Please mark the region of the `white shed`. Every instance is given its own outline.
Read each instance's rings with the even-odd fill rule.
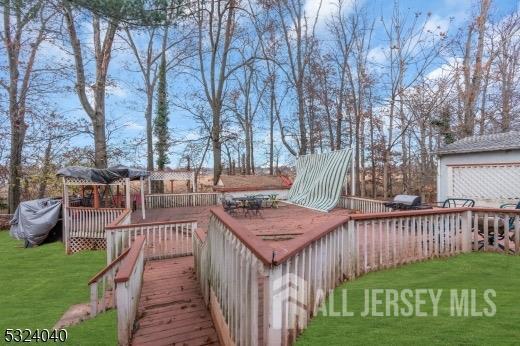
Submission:
[[[485,206],[496,207],[504,203],[516,203],[520,198],[520,132],[509,132],[496,134],[468,137],[441,148],[438,152],[438,162],[437,189],[438,201],[442,201],[448,198],[469,198],[475,200],[477,206]]]

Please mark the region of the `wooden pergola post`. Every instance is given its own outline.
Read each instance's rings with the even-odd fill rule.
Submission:
[[[141,201],[141,205],[142,215],[143,220],[146,219],[145,206],[144,186],[144,179],[142,176],[140,179]]]
[[[93,206],[95,209],[99,209],[100,207],[100,201],[99,190],[99,186],[97,185],[93,185],[93,193],[94,197],[93,202]]]
[[[132,209],[131,203],[130,186],[130,180],[129,178],[125,178],[125,208],[128,209]]]

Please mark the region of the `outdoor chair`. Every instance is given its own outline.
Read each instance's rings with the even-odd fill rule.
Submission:
[[[267,196],[269,197],[268,203],[269,203],[271,208],[278,208],[279,199],[278,201],[277,196],[279,195],[275,194],[271,194]]]
[[[514,242],[514,231],[510,236],[509,233],[514,230],[514,222],[515,218],[510,218],[506,226],[505,217],[498,217],[498,233],[496,238],[498,242],[503,241],[507,235],[509,237],[509,241]],[[495,239],[494,229],[495,217],[488,217],[488,237],[487,241],[489,245],[494,245]],[[479,249],[482,249],[485,245],[484,219],[480,218],[478,222],[478,233],[484,239],[481,241],[479,241]],[[520,209],[520,201],[517,203],[508,203],[500,205],[500,209]],[[504,246],[502,244],[498,244],[498,247],[504,250]]]
[[[261,215],[262,204],[262,200],[260,199],[250,199],[252,200],[248,201],[245,207],[245,214],[243,215],[247,215],[252,216],[253,214],[257,215]]]
[[[225,212],[226,212],[231,215],[236,215],[238,207],[238,205],[236,202],[224,198],[223,200],[222,198],[222,204]]]
[[[448,208],[467,207],[474,207],[475,203],[476,202],[472,199],[460,198],[449,198],[442,202],[437,202],[438,205],[443,208]]]

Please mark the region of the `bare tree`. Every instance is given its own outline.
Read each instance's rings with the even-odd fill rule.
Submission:
[[[491,2],[490,0],[481,0],[480,5],[480,12],[476,19],[468,25],[464,50],[463,63],[463,88],[461,97],[463,100],[463,136],[469,136],[474,134],[475,124],[476,103],[480,93],[483,70],[483,62],[484,42],[487,18]],[[477,44],[474,52],[473,43],[473,36],[476,31],[477,37]],[[474,63],[473,60],[473,53],[474,55]]]
[[[119,24],[117,20],[108,20],[106,24],[106,30],[102,29],[101,18],[96,12],[92,14],[92,21],[94,52],[95,70],[95,81],[92,85],[88,84],[85,68],[87,61],[84,57],[80,37],[77,31],[75,21],[75,14],[71,6],[68,2],[63,2],[63,10],[67,25],[74,57],[76,72],[76,83],[75,87],[81,104],[91,121],[93,126],[94,134],[95,158],[95,166],[98,168],[106,168],[108,159],[107,152],[105,101],[108,71],[115,35]],[[87,88],[91,88],[93,92],[93,102],[89,101]],[[104,38],[101,37],[103,31],[105,31]]]
[[[3,0],[2,4],[3,10],[3,32],[0,32],[0,36],[7,52],[9,75],[9,82],[0,81],[2,86],[7,90],[9,102],[9,115],[11,127],[10,131],[11,137],[9,171],[9,183],[8,196],[10,212],[14,212],[19,203],[21,194],[22,158],[23,149],[27,126],[25,119],[27,108],[28,95],[34,81],[34,69],[38,51],[41,44],[46,38],[48,23],[54,15],[54,11],[47,11],[42,1]]]
[[[236,29],[237,0],[220,0],[207,2],[200,0],[196,0],[193,16],[195,20],[197,33],[198,67],[199,76],[197,78],[201,84],[207,101],[210,107],[212,116],[211,127],[211,140],[213,152],[213,183],[217,183],[222,171],[222,112],[227,82],[232,73],[242,65],[231,66],[229,57],[231,53],[233,40]]]

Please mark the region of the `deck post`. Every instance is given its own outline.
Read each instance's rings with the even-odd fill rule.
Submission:
[[[351,155],[351,196],[355,197],[356,195],[356,169],[354,157],[355,156],[353,152]]]
[[[65,177],[63,177],[63,198],[62,202],[63,220],[63,233],[62,237],[65,244],[65,250],[67,254],[69,251],[69,239],[68,210],[69,199],[68,194],[68,186],[67,186]]]
[[[462,239],[462,252],[471,252],[472,248],[472,212],[473,211],[470,210],[463,212],[461,216],[461,229],[462,235],[461,233]]]
[[[90,290],[91,310],[91,317],[95,317],[97,314],[97,307],[98,303],[97,301],[98,295],[98,291],[97,282],[93,282],[90,286]]]
[[[282,339],[285,310],[283,305],[287,303],[287,301],[284,302],[285,294],[283,278],[282,266],[274,266],[270,268],[267,283],[267,294],[264,295],[264,301],[268,301],[267,309],[263,311],[266,315],[267,324],[264,327],[267,333],[267,337],[263,340],[267,340],[267,345],[282,345]]]

